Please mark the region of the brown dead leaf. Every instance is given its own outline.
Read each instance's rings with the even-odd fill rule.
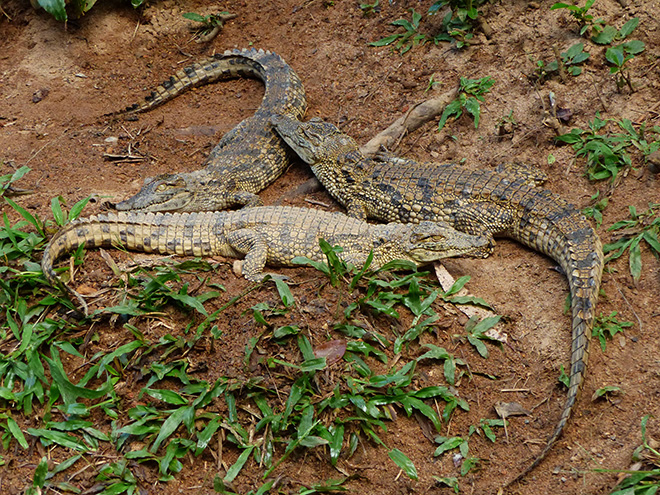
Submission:
[[[91,286],[87,284],[82,284],[78,286],[77,285],[76,291],[81,294],[84,295],[90,295],[95,294],[98,290],[94,287]]]
[[[314,350],[315,357],[320,358],[325,357],[328,365],[334,364],[342,358],[346,350],[346,340],[342,339],[336,339],[323,343]]]
[[[497,402],[494,407],[497,413],[500,418],[505,419],[512,416],[527,416],[531,415],[531,412],[524,409],[522,405],[516,402],[510,402],[506,403],[502,402]]]

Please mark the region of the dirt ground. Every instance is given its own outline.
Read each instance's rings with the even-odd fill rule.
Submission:
[[[446,43],[417,47],[402,56],[388,48],[367,45],[396,31],[390,22],[409,15],[411,7],[424,14],[432,1],[382,1],[380,11],[365,17],[356,0],[280,0],[271,2],[163,0],[134,11],[126,1],[99,2],[88,15],[63,27],[43,11],[34,11],[26,0],[2,3],[0,28],[0,157],[8,167],[27,165],[33,170],[18,184],[35,192],[18,200],[32,212],[48,218],[51,198],[61,195],[69,205],[93,193],[103,200],[118,201],[137,193],[145,179],[163,172],[196,170],[220,136],[256,110],[264,93],[260,81],[234,80],[200,88],[134,120],[107,124],[100,116],[139,100],[151,88],[194,59],[230,48],[259,47],[279,53],[299,75],[306,89],[310,117],[317,116],[338,124],[363,144],[417,103],[454,87],[460,76],[475,78],[490,76],[497,81],[486,98],[478,130],[466,116],[448,124],[440,133],[432,122],[403,140],[395,153],[423,160],[466,162],[464,166],[491,168],[505,161],[528,163],[548,173],[547,187],[583,209],[596,191],[609,192],[608,182],[589,183],[571,147],[554,145],[555,130],[543,125],[543,105],[551,91],[559,104],[573,113],[565,129],[584,128],[598,110],[605,117],[660,125],[660,27],[657,0],[597,0],[594,13],[619,29],[632,16],[641,19],[633,37],[646,42],[646,51],[632,60],[631,69],[637,92],[618,91],[604,59],[605,48],[587,43],[591,56],[581,75],[562,83],[555,77],[535,88],[531,81],[535,60],[553,61],[553,45],[563,51],[580,40],[575,22],[565,12],[549,10],[554,1],[497,0],[481,8],[493,32],[489,39],[478,28],[471,47],[458,51]],[[534,414],[510,419],[507,440],[501,431],[495,444],[474,436],[469,453],[481,459],[480,467],[461,478],[450,454],[434,457],[435,445],[402,410],[380,436],[390,448],[399,448],[416,464],[420,480],[409,480],[388,457],[387,450],[364,439],[354,456],[332,467],[321,449],[295,454],[273,473],[289,480],[283,492],[349,474],[357,475],[345,485],[352,494],[453,493],[435,482],[432,476],[458,476],[462,493],[492,493],[523,469],[553,431],[564,403],[565,391],[556,384],[560,366],[568,362],[570,345],[569,318],[562,310],[568,289],[564,276],[553,270],[553,261],[512,241],[501,240],[492,256],[484,260],[454,259],[444,264],[455,278],[470,274],[469,291],[488,302],[507,319],[503,327],[511,343],[482,360],[470,345],[452,343],[452,334],[461,333],[465,319],[449,306],[435,309],[447,316],[444,327],[422,337],[422,342],[443,346],[467,361],[475,375],[462,381],[457,392],[470,404],[470,412],[458,411],[446,426],[445,436],[463,435],[482,418],[496,418],[495,403],[517,401]],[[607,265],[597,313],[619,312],[619,318],[635,324],[609,342],[604,353],[594,341],[585,386],[565,433],[545,460],[523,483],[509,488],[506,493],[607,494],[616,485],[619,476],[593,470],[629,468],[633,449],[641,443],[640,420],[648,413],[660,418],[660,340],[656,331],[660,317],[660,262],[643,248],[643,275],[636,285],[628,272],[627,257]],[[222,375],[240,378],[246,343],[259,332],[248,310],[257,302],[277,300],[275,288],[265,287],[249,294],[227,312],[221,341],[193,355],[208,366],[202,377],[211,381]],[[641,211],[659,199],[659,176],[649,172],[639,154],[633,154],[633,170],[612,191],[599,233],[605,243],[614,239],[606,227],[628,216],[629,204]],[[183,469],[171,482],[157,483],[157,466],[143,464],[144,493],[213,493],[212,476],[225,473],[210,455],[186,458]],[[1,493],[19,493],[29,485],[44,448],[33,448],[27,453],[11,446],[0,469]],[[193,43],[185,11],[206,14],[225,10],[238,14],[210,44]],[[297,301],[324,297],[323,278],[310,268],[288,269]],[[268,205],[312,176],[302,163],[297,163],[261,195]],[[208,305],[211,311],[250,286],[226,264],[210,280],[224,284],[227,292]],[[317,345],[332,337],[330,313],[306,314],[295,314]],[[112,275],[97,253],[89,253],[77,279],[98,287]],[[263,470],[250,460],[233,485],[240,494],[259,487]],[[132,336],[100,322],[98,348],[114,348]],[[340,209],[325,192],[289,199],[284,204]],[[624,394],[611,400],[591,400],[595,390],[606,385],[620,386]],[[128,163],[105,161],[103,153],[125,154],[129,148],[146,159]],[[443,384],[442,373],[430,363],[419,369],[421,377],[432,384]],[[70,481],[86,493],[93,493],[93,468]],[[181,333],[187,322],[173,310],[167,322],[172,333]],[[497,123],[511,115],[510,134],[499,135]],[[145,384],[135,380],[123,394],[134,397]],[[224,455],[229,466],[239,452],[227,444]],[[439,20],[423,17],[422,30],[431,31]],[[85,215],[100,211],[101,199],[86,207]],[[649,434],[660,436],[657,420],[650,420]],[[15,221],[13,209],[2,204],[2,211]],[[427,92],[430,77],[440,84]],[[506,392],[502,389],[524,389],[528,392]],[[45,450],[58,460],[56,449]]]

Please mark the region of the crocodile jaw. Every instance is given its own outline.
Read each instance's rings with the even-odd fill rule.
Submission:
[[[460,256],[483,257],[487,256],[492,249],[490,240],[485,236],[469,234],[456,230],[444,222],[435,222],[425,221],[413,227],[404,241],[404,248],[414,262],[419,264],[428,263],[444,258]]]

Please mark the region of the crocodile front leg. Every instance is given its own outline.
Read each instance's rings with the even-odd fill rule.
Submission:
[[[263,202],[259,196],[253,193],[248,192],[244,191],[239,191],[232,194],[232,199],[234,203],[243,207],[254,207],[263,206]]]

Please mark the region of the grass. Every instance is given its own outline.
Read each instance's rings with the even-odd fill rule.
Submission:
[[[629,206],[630,218],[617,222],[608,228],[608,231],[616,231],[620,238],[603,246],[603,251],[607,256],[605,261],[608,263],[619,258],[627,251],[629,270],[633,280],[637,281],[641,278],[642,270],[641,247],[645,244],[656,257],[660,254],[660,242],[658,238],[660,231],[660,203],[651,203],[646,211],[638,213],[635,207]]]
[[[395,268],[413,269],[409,263],[393,262],[377,272],[344,264],[336,255],[340,248],[322,244],[327,261],[313,264],[330,282],[323,289],[341,301],[327,341],[313,342],[294,291],[280,279],[270,289],[258,284],[237,295],[227,294],[221,286],[207,283],[216,267],[201,259],[123,273],[117,270],[111,303],[79,321],[68,316],[74,305],[44,281],[38,261],[51,231],[82,213],[86,199],[69,208],[61,197],[51,201],[52,218],[41,219],[7,196],[3,198],[21,219],[13,224],[5,212],[0,248],[4,261],[0,290],[5,347],[0,355],[0,424],[5,448],[24,450],[35,440],[51,451],[61,452],[61,463],[39,463],[27,489],[34,493],[50,490],[79,491],[80,485],[66,480],[66,474],[79,470],[100,452],[113,451],[113,457],[94,464],[92,477],[102,493],[135,493],[144,488],[144,477],[135,469],[141,464],[152,467],[150,483],[169,481],[184,469],[185,461],[214,451],[221,437],[226,451],[235,451],[234,462],[212,482],[219,493],[234,493],[232,486],[248,463],[260,469],[262,479],[255,479],[253,493],[266,493],[272,483],[267,479],[294,453],[313,451],[333,465],[352,456],[363,442],[379,445],[403,474],[414,480],[420,476],[408,453],[389,445],[381,436],[398,411],[417,416],[439,435],[453,415],[470,407],[454,390],[467,368],[467,361],[437,346],[419,344],[420,335],[436,330],[438,302],[487,306],[481,299],[455,295],[469,280],[464,276],[447,292],[428,282],[426,272],[388,273]],[[256,331],[247,341],[241,378],[222,376],[209,380],[191,368],[190,353],[203,342],[221,344],[224,337],[219,319],[228,308],[257,289],[261,299],[239,320]],[[442,360],[447,384],[420,385],[418,368]],[[366,320],[400,321],[400,330],[385,334],[364,325]],[[301,489],[305,494],[343,489],[344,477]],[[1,191],[8,191],[28,171],[22,170],[2,176]],[[120,386],[139,369],[140,380],[132,397]],[[96,332],[114,326],[113,347],[102,345],[106,338]],[[330,388],[320,387],[319,372],[332,377]],[[462,463],[463,474],[477,466],[471,456]],[[153,333],[154,322],[163,322],[165,331]],[[264,302],[264,291],[272,291],[275,299]],[[82,250],[75,260],[85,259]]]
[[[632,147],[641,151],[644,157],[648,156],[660,147],[660,126],[654,126],[650,128],[644,123],[636,127],[627,119],[602,119],[597,112],[595,118],[588,123],[588,130],[578,129],[573,129],[568,133],[555,137],[557,141],[572,145],[577,157],[584,157],[586,161],[586,172],[589,179],[595,181],[609,179],[614,182],[621,172],[632,167],[632,160],[628,149]],[[615,124],[621,132],[607,131],[611,124]]]
[[[75,1],[71,2],[63,0],[35,0],[33,3],[43,8],[57,20],[65,22],[70,18],[78,18],[87,13],[96,4],[96,0]],[[136,8],[140,7],[146,0],[130,0],[131,5]]]
[[[403,32],[398,32],[387,36],[379,40],[369,43],[370,46],[379,47],[392,45],[392,47],[403,55],[415,46],[423,45],[428,42],[432,42],[437,45],[441,42],[451,42],[458,49],[469,46],[470,41],[474,36],[472,32],[474,22],[479,14],[478,6],[486,2],[483,0],[438,0],[430,6],[427,12],[427,16],[435,16],[445,7],[449,7],[441,22],[441,26],[434,35],[420,32],[420,23],[424,17],[420,13],[411,8],[411,20],[401,19],[393,21],[391,25],[403,28]],[[378,6],[378,1],[374,4],[361,4],[360,8],[367,14],[372,13]]]
[[[480,103],[485,101],[483,96],[489,92],[491,88],[495,83],[495,80],[489,77],[477,79],[469,79],[461,76],[459,84],[458,96],[446,106],[441,116],[438,126],[438,130],[442,129],[449,118],[458,118],[465,112],[472,116],[476,130],[478,127],[481,110]]]

